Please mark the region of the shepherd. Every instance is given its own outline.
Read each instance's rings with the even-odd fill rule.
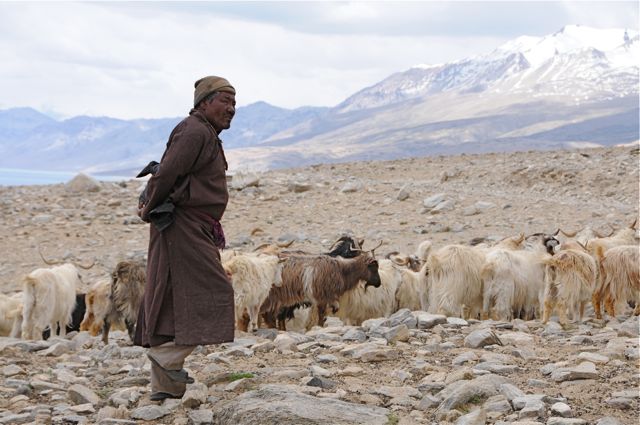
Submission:
[[[235,89],[225,78],[210,76],[195,81],[194,106],[186,117],[172,130],[160,163],[149,180],[137,213],[145,222],[151,222],[145,294],[139,311],[134,344],[149,348],[147,355],[151,362],[151,400],[161,401],[167,398],[182,398],[187,384],[194,381],[183,368],[185,358],[198,346],[234,341],[234,296],[232,286],[221,264],[219,251],[225,247],[224,233],[220,222],[228,202],[226,176],[227,164],[219,134],[228,129],[235,114]]]

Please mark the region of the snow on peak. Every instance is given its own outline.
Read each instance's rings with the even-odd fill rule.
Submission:
[[[630,43],[629,41],[638,35],[637,31],[621,29],[601,29],[578,25],[567,25],[554,34],[543,37],[535,37],[523,36],[508,42],[497,49],[503,52],[521,52],[533,67],[537,67],[557,55],[592,48],[606,53]]]

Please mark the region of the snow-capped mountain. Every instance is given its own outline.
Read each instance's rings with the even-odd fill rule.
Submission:
[[[231,169],[260,169],[299,166],[322,162],[397,158],[413,156],[623,144],[638,141],[639,126],[640,44],[638,32],[624,29],[600,29],[570,25],[553,34],[542,37],[521,36],[500,46],[489,53],[443,64],[421,65],[394,74],[352,95],[334,108],[302,108],[287,110],[261,102],[238,109],[231,129],[222,135]],[[162,154],[168,134],[179,119],[122,121],[105,118],[79,117],[64,121],[55,121],[29,110],[0,111],[0,167],[77,171],[82,170],[134,170]]]
[[[494,91],[515,94],[535,92],[537,96],[571,95],[576,96],[594,95],[616,97],[638,93],[638,66],[640,62],[639,33],[622,29],[597,29],[574,25],[570,25],[551,35],[543,37],[522,36],[499,47],[490,53],[446,64],[427,66],[418,66],[393,75],[373,86],[356,93],[338,106],[339,112],[344,112],[381,107],[405,100],[447,91],[460,93]]]

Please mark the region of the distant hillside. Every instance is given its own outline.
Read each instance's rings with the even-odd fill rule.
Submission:
[[[519,37],[486,54],[445,64],[420,66],[396,73],[370,87],[364,88],[333,108],[304,107],[290,110],[259,102],[238,109],[231,129],[222,134],[231,168],[263,170],[321,163],[373,159],[391,159],[425,155],[603,146],[631,143],[639,139],[639,83],[640,45],[638,33],[619,29],[600,29],[571,25],[545,37]],[[0,111],[0,167],[52,170],[103,172],[137,170],[149,161],[160,157],[171,129],[181,118],[124,121],[103,117],[78,117],[62,121],[56,121],[28,108]]]

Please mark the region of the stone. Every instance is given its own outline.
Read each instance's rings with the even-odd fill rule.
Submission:
[[[430,197],[423,200],[423,206],[429,210],[434,208],[439,204],[445,200],[446,195],[443,193],[440,193],[433,195]]]
[[[181,400],[182,405],[187,408],[195,408],[206,402],[208,394],[208,390],[207,386],[201,383],[195,383],[188,386],[186,391]]]
[[[89,388],[85,386],[79,384],[75,384],[68,388],[67,394],[69,398],[73,403],[77,404],[81,404],[90,403],[94,405],[100,403],[101,400],[99,396]]]
[[[533,400],[526,403],[524,407],[520,410],[519,415],[519,419],[530,419],[543,418],[545,413],[546,409],[544,402],[540,400]]]
[[[391,315],[388,319],[389,324],[387,326],[392,327],[398,326],[404,324],[410,329],[415,329],[417,322],[416,318],[409,309],[404,308],[397,311]]]
[[[534,343],[534,339],[532,335],[524,332],[505,332],[500,334],[500,339],[504,345],[518,346],[516,347],[531,345]]]
[[[306,383],[306,385],[310,386],[317,387],[327,390],[328,389],[333,389],[337,385],[335,382],[320,376],[314,376],[309,379]]]
[[[214,425],[213,418],[213,411],[208,409],[200,409],[198,410],[193,410],[188,413],[189,420],[189,424],[196,425]]]
[[[609,357],[595,353],[589,352],[580,352],[577,359],[589,361],[593,363],[597,363],[604,364],[608,363],[610,361]]]
[[[465,337],[464,342],[464,347],[476,348],[480,348],[484,347],[488,345],[503,345],[500,339],[491,329],[478,329],[473,331]]]
[[[351,328],[342,336],[342,340],[345,341],[354,341],[363,342],[367,340],[367,337],[364,331],[361,330],[356,328]]]
[[[553,414],[561,417],[568,418],[573,416],[572,411],[570,406],[566,404],[561,402],[557,402],[552,405],[550,409]]]
[[[249,187],[258,187],[260,184],[260,179],[257,174],[253,173],[236,172],[232,177],[230,185],[232,189],[237,190],[242,190]]]
[[[170,414],[170,411],[166,408],[162,406],[154,405],[147,405],[134,409],[131,413],[131,418],[138,419],[146,421],[150,421],[155,420]]]
[[[410,190],[411,184],[407,183],[400,189],[396,197],[397,201],[404,201],[410,197]]]
[[[93,178],[85,174],[81,173],[73,178],[65,184],[65,189],[69,192],[76,193],[93,192],[97,192],[101,190],[101,186],[99,182]]]
[[[312,187],[312,185],[308,183],[304,182],[290,182],[288,185],[288,190],[293,192],[296,193],[301,193],[309,191]]]
[[[420,312],[417,315],[417,327],[420,329],[430,329],[440,324],[446,323],[447,317],[443,315]]]
[[[441,400],[433,395],[427,394],[421,399],[419,403],[416,407],[419,410],[424,411],[432,409],[436,407],[440,404]]]
[[[352,193],[357,192],[362,190],[364,186],[362,182],[357,180],[353,181],[350,181],[345,184],[340,190],[341,193]]]
[[[500,393],[506,397],[509,402],[513,402],[516,398],[525,397],[525,393],[515,386],[509,383],[501,384],[499,388]]]
[[[455,425],[485,425],[487,417],[485,409],[481,408],[460,417],[456,420]]]
[[[335,355],[331,354],[321,354],[316,357],[316,361],[320,363],[334,363],[338,361],[337,357]]]
[[[12,364],[5,366],[2,369],[2,373],[5,377],[9,377],[25,373],[25,371],[20,367],[16,365]]]
[[[622,425],[622,423],[615,418],[613,417],[608,416],[600,419],[594,424],[597,425]]]
[[[552,417],[551,417],[547,420],[546,424],[549,425],[586,425],[588,422],[584,420],[575,418]]]
[[[291,425],[304,423],[306,425],[343,424],[364,425],[388,425],[390,411],[386,409],[360,404],[351,403],[330,398],[320,398],[300,393],[290,386],[266,385],[259,389],[242,394],[218,410],[214,412],[213,423],[220,425],[251,425],[260,423],[271,424]]]
[[[465,380],[457,381],[449,385],[438,395],[442,397],[442,401],[436,410],[440,413],[455,409],[468,403],[472,400],[479,399],[484,399],[498,394],[500,385],[507,383],[506,379],[495,375],[489,374],[470,380]]]
[[[606,400],[605,399],[606,404],[612,407],[617,409],[624,410],[630,409],[633,407],[634,403],[632,399],[619,397],[613,397]]]
[[[450,327],[459,327],[468,326],[468,322],[465,320],[461,318],[453,317],[447,317],[447,319],[446,324]]]
[[[555,370],[551,373],[551,379],[557,382],[571,381],[575,380],[584,379],[597,379],[599,376],[596,369],[595,364],[587,361],[586,361],[579,364],[578,366],[569,368],[559,368]]]
[[[463,365],[464,363],[477,361],[478,359],[477,355],[473,352],[471,351],[467,351],[455,357],[452,361],[452,365],[457,366]]]

